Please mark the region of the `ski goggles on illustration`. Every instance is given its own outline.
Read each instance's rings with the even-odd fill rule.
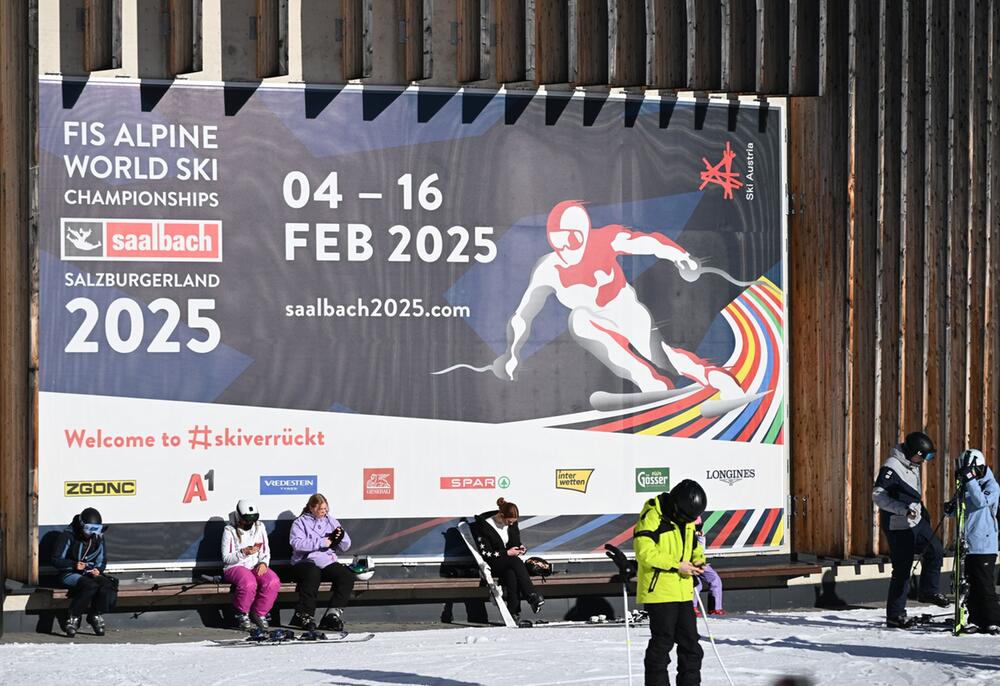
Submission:
[[[81,525],[83,530],[88,536],[100,535],[104,529],[103,524],[89,523]]]

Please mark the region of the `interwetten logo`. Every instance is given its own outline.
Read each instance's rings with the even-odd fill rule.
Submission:
[[[585,493],[589,484],[590,477],[595,470],[592,468],[587,469],[557,469],[555,479],[556,485],[556,489],[569,490]]]
[[[86,261],[222,262],[222,227],[220,221],[172,220],[66,219],[61,220],[61,256],[63,260]]]
[[[394,499],[394,468],[364,468],[363,473],[364,487],[363,500],[389,500]]]
[[[259,491],[261,495],[311,494],[318,492],[318,477],[314,475],[270,476],[260,476]]]
[[[754,468],[747,468],[745,469],[726,469],[706,470],[706,480],[718,480],[726,483],[731,486],[744,479],[753,479],[757,476]]]
[[[510,483],[510,479],[505,476],[442,476],[440,479],[440,489],[505,489],[509,487]]]
[[[70,497],[130,496],[135,496],[137,492],[136,480],[96,480],[92,481],[64,481],[64,497]]]
[[[635,471],[635,488],[636,492],[662,492],[669,491],[670,487],[669,468],[637,468]]]

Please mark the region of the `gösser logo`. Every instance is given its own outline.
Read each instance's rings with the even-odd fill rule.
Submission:
[[[394,468],[365,468],[363,471],[364,489],[363,500],[390,500],[394,499]]]
[[[222,226],[220,221],[174,220],[71,219],[64,217],[61,221],[61,256],[63,260],[80,261],[97,261],[222,262]]]
[[[595,469],[591,468],[587,469],[557,469],[555,475],[556,489],[576,491],[582,493],[586,493],[590,478]]]
[[[101,496],[135,496],[137,491],[136,480],[101,480],[97,481],[64,481],[64,497]]]
[[[726,469],[706,470],[706,479],[711,480],[718,480],[726,483],[731,486],[744,479],[752,479],[756,477],[755,469],[750,468],[744,469]]]
[[[440,489],[493,489],[498,488],[505,489],[509,487],[510,483],[510,479],[505,476],[444,476],[440,478]]]
[[[308,494],[317,492],[318,477],[314,475],[294,475],[292,476],[260,476],[260,486],[259,491],[261,495]]]
[[[662,492],[670,490],[669,468],[635,468],[635,488],[636,492]]]

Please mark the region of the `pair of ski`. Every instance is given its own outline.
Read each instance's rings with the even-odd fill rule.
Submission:
[[[344,631],[327,633],[316,631],[308,631],[298,634],[288,629],[274,629],[259,635],[251,635],[244,639],[220,640],[212,641],[216,645],[229,647],[240,646],[244,647],[257,646],[295,645],[349,643],[365,642],[375,637],[375,633],[352,633]]]

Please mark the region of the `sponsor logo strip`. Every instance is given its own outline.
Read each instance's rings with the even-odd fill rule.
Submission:
[[[582,493],[586,493],[590,478],[595,470],[592,468],[587,469],[557,469],[555,477],[555,489],[576,491]]]
[[[135,496],[137,492],[137,480],[94,480],[90,481],[64,481],[64,497],[92,497],[115,496]]]
[[[394,468],[365,468],[363,471],[363,500],[390,500],[394,499]]]
[[[669,468],[657,468],[646,467],[635,469],[635,489],[637,493],[642,492],[654,492],[658,493],[668,491],[670,487]]]
[[[64,219],[61,223],[61,259],[71,261],[137,261],[222,262],[222,224],[218,221],[182,220]]]
[[[259,477],[259,494],[264,495],[309,494],[318,492],[318,479],[316,475],[269,475]]]

